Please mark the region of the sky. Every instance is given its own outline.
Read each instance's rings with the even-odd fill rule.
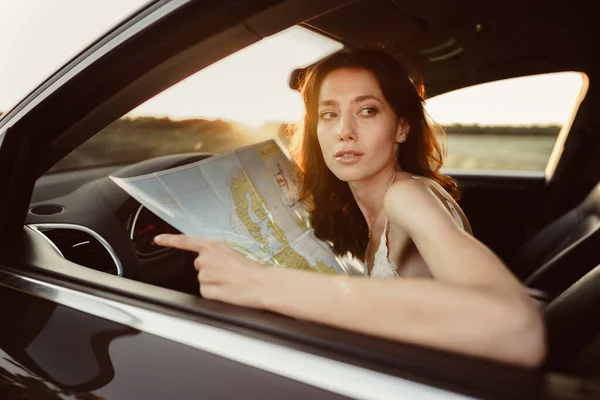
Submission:
[[[146,115],[165,116],[178,119],[194,117],[231,120],[255,127],[269,121],[300,121],[303,110],[299,95],[287,87],[287,80],[292,68],[308,64],[340,48],[340,44],[300,28],[292,28],[261,41],[199,72],[131,111],[130,116]],[[0,111],[7,111],[57,69],[87,45],[120,20],[144,4],[144,0],[0,0],[0,55]],[[460,123],[497,124],[561,124],[569,119],[584,79],[577,73],[560,73],[514,79],[481,85],[438,96],[427,101],[427,109],[432,118],[442,124]]]

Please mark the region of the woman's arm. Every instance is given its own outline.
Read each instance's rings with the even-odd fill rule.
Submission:
[[[536,366],[543,360],[545,350],[543,325],[537,309],[528,296],[515,288],[508,290],[492,290],[488,285],[472,285],[421,279],[371,279],[347,276],[333,276],[294,270],[266,268],[250,260],[224,243],[180,235],[162,235],[156,239],[157,244],[198,252],[195,262],[202,295],[207,298],[244,306],[267,309],[294,317],[395,340],[418,344],[526,366]]]
[[[514,292],[493,291],[483,287],[460,285],[425,279],[374,279],[345,276],[326,276],[314,273],[280,269],[263,269],[257,271],[260,289],[256,291],[257,301],[256,306],[291,316],[389,339],[412,343],[530,367],[539,365],[545,356],[545,345],[543,324],[537,308],[527,296]]]

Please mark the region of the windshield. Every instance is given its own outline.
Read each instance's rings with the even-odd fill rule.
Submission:
[[[51,172],[129,163],[163,155],[192,152],[204,152],[215,153],[273,138],[288,141],[288,128],[302,120],[303,106],[300,94],[288,86],[291,72],[296,68],[306,66],[342,48],[343,44],[301,27],[292,27],[275,35],[268,37],[213,64],[157,95],[102,130],[54,166]]]

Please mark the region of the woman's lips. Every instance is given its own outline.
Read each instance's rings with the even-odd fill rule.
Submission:
[[[336,161],[337,161],[343,164],[352,164],[358,162],[360,159],[364,154],[364,153],[354,150],[349,149],[345,149],[337,152],[334,154]]]

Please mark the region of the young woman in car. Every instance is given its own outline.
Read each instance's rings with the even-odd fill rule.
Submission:
[[[545,336],[541,314],[522,286],[493,253],[471,235],[469,223],[453,198],[459,196],[454,181],[438,172],[442,164],[442,152],[438,133],[428,119],[424,107],[424,91],[394,58],[378,50],[363,50],[336,53],[312,68],[304,79],[302,91],[306,109],[303,130],[297,144],[296,159],[301,171],[302,191],[311,208],[310,221],[317,237],[332,242],[337,254],[349,252],[366,262],[369,277],[389,277],[398,279],[373,279],[348,275],[334,276],[287,269],[266,268],[221,242],[182,235],[162,235],[156,238],[157,244],[197,252],[195,263],[203,297],[248,307],[265,309],[291,316],[390,339],[433,347],[530,367],[539,365],[545,356]]]

